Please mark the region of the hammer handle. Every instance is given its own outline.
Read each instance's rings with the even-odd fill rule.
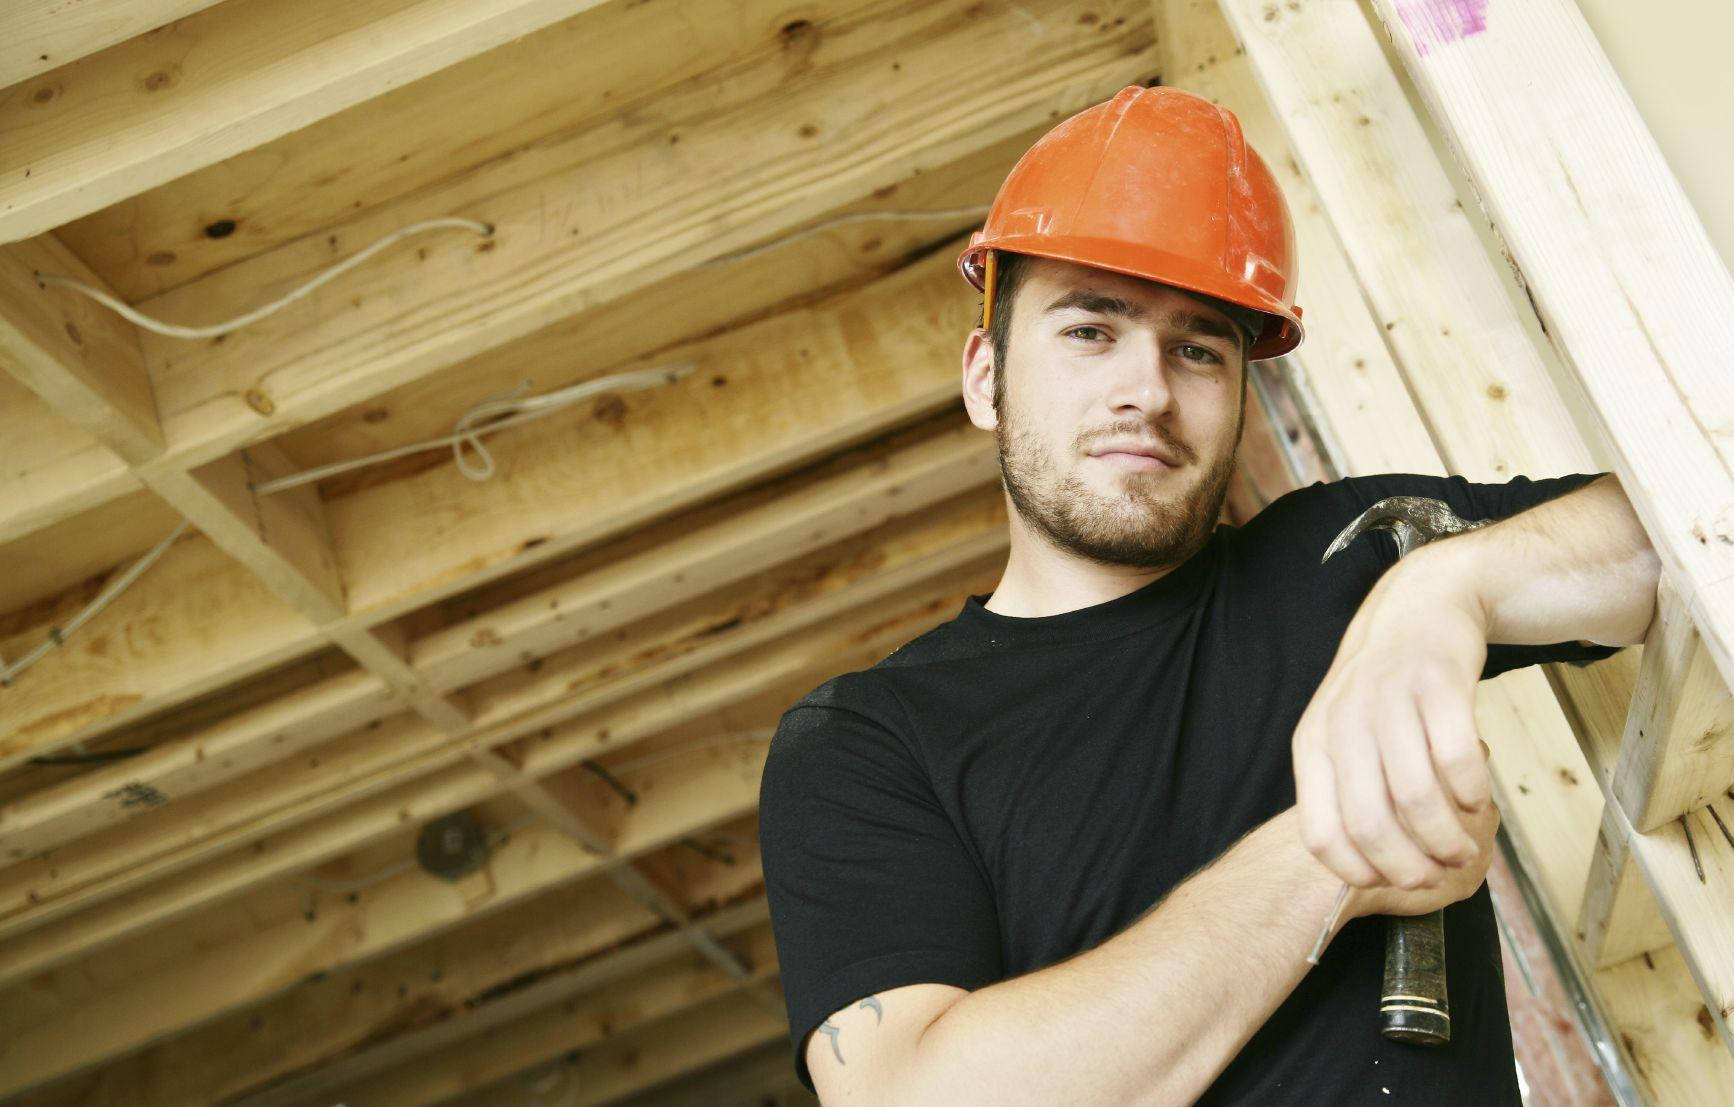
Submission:
[[[1450,1040],[1450,1019],[1446,977],[1446,961],[1442,910],[1419,916],[1393,916],[1388,919],[1385,964],[1381,1002],[1382,1033],[1389,1039],[1420,1045],[1438,1046]]]

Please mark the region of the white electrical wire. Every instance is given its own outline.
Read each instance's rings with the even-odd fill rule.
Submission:
[[[470,407],[458,420],[451,434],[334,463],[266,481],[253,486],[255,493],[268,494],[321,480],[341,473],[427,450],[451,447],[458,467],[465,476],[477,481],[489,479],[495,471],[494,461],[479,436],[540,418],[601,393],[641,391],[675,382],[696,369],[692,362],[615,374],[575,384],[537,396],[521,397],[528,381],[506,395],[487,398]],[[467,445],[476,452],[481,464],[473,466],[462,448]]]
[[[358,253],[332,266],[302,285],[276,300],[230,320],[206,326],[193,327],[167,323],[145,315],[101,289],[74,278],[37,272],[35,276],[39,284],[69,287],[97,301],[140,327],[165,336],[192,339],[215,337],[229,333],[273,314],[405,238],[425,231],[449,227],[470,230],[484,237],[492,237],[493,225],[474,220],[452,217],[442,217],[414,223],[388,234]]]
[[[9,664],[0,659],[0,686],[9,686],[14,678],[64,642],[67,637],[104,608],[158,559],[191,524],[183,520],[170,534],[160,541],[131,566],[112,580],[88,603],[64,624],[51,628],[49,637],[34,649],[15,662]]]

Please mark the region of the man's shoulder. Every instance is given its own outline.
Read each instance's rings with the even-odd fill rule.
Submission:
[[[869,667],[836,675],[814,688],[792,706],[790,712],[806,709],[850,713],[894,732],[899,732],[904,728],[907,698],[899,692],[921,673],[935,666],[971,655],[968,636],[960,631],[954,618],[915,637]]]

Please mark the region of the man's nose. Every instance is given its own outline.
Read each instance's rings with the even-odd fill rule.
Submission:
[[[1173,396],[1159,349],[1128,351],[1115,367],[1106,399],[1109,408],[1117,414],[1139,414],[1148,418],[1167,413],[1173,405]]]

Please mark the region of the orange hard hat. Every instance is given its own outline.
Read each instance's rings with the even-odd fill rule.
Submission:
[[[1263,327],[1247,354],[1249,360],[1276,357],[1302,342],[1301,309],[1294,304],[1296,261],[1292,220],[1278,184],[1263,159],[1246,143],[1235,115],[1203,98],[1174,88],[1132,86],[1058,124],[1025,153],[1002,184],[981,231],[976,232],[957,264],[975,289],[985,289],[984,326],[992,319],[989,274],[995,250],[1063,260],[1152,280],[1254,310],[1264,316]]]

